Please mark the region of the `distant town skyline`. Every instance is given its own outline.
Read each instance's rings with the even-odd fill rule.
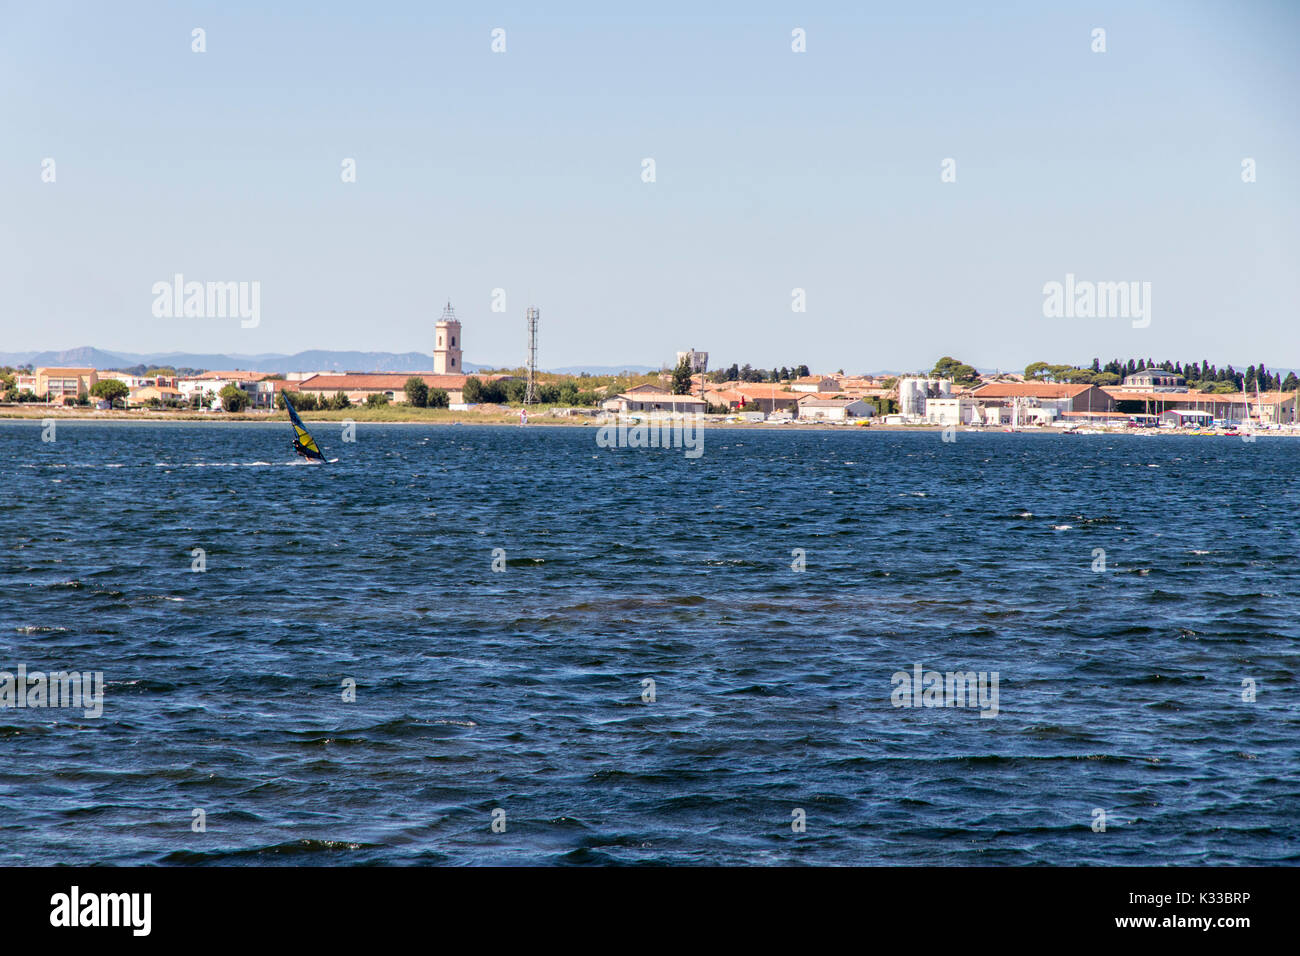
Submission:
[[[990,12],[945,2],[920,10],[863,11],[839,2],[804,11],[758,2],[703,13],[681,2],[618,16],[593,3],[560,4],[545,11],[448,12],[402,2],[363,20],[349,4],[322,2],[303,20],[238,1],[219,7],[145,4],[154,14],[128,19],[88,2],[8,10],[0,167],[5,213],[0,219],[0,352],[62,350],[90,344],[109,352],[250,355],[317,349],[433,353],[435,321],[449,298],[464,325],[466,362],[514,368],[525,361],[524,308],[539,305],[541,367],[660,365],[686,347],[710,351],[713,362],[855,370],[919,369],[945,353],[984,369],[1131,356],[1300,367],[1294,304],[1300,300],[1300,145],[1292,100],[1300,80],[1300,12],[1293,4],[1022,7]],[[157,316],[153,289],[179,273],[205,283],[257,283],[258,319]],[[1133,301],[1107,312],[1106,291],[1130,283]],[[1088,302],[1049,290],[1088,287]]]
[[[399,353],[352,350],[308,350],[300,353],[224,354],[116,352],[87,346],[66,350],[42,350],[38,352],[0,352],[0,365],[36,365],[81,366],[107,369],[149,366],[207,369],[236,369],[267,374],[315,371],[438,372],[432,353],[412,351]],[[672,368],[671,361],[658,364],[632,363],[539,366],[539,371],[550,374],[574,375],[581,374],[606,375],[624,373],[640,374]],[[913,367],[848,367],[809,368],[812,375],[833,374],[842,368],[847,375],[887,375],[928,374],[939,359],[952,356],[940,355],[935,360]],[[1212,356],[1187,361],[1208,362],[1222,369],[1233,368],[1241,374],[1263,362],[1270,373],[1300,373],[1300,368],[1273,364],[1261,357],[1255,361],[1224,361]],[[1093,356],[1103,365],[1115,360],[1123,362],[1183,363],[1184,358],[1148,356]],[[523,368],[522,364],[465,361],[466,374],[475,374],[483,370]],[[709,373],[744,364],[765,373],[774,366],[756,365],[733,357],[709,366]],[[1021,374],[1029,364],[1021,367],[978,367],[981,373]],[[776,368],[798,368],[789,361],[777,363]],[[1072,363],[1081,368],[1089,367],[1091,359]]]

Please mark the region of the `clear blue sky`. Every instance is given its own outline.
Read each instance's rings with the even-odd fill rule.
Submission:
[[[687,346],[711,351],[714,361],[854,370],[925,367],[944,352],[985,368],[1132,356],[1300,367],[1300,136],[1300,3],[737,3],[702,14],[700,3],[592,4],[272,3],[54,3],[4,3],[0,36],[0,352],[94,345],[110,350],[263,353],[306,349],[432,350],[432,325],[448,297],[458,306],[470,362],[516,364],[524,359],[524,306],[542,307],[541,364],[657,364]],[[154,318],[150,286],[179,272],[190,279],[261,281],[261,326],[242,330],[236,320]],[[1042,285],[1070,272],[1084,279],[1152,282],[1152,325],[1141,330],[1122,319],[1044,319]],[[791,288],[807,289],[807,313],[790,311]],[[206,29],[207,53],[191,53],[191,28]],[[357,183],[339,181],[343,158],[357,159]],[[493,288],[507,289],[507,313],[489,311]],[[807,30],[807,53],[790,52],[792,28]],[[507,53],[490,52],[492,28],[506,29]],[[1106,28],[1107,53],[1090,51],[1092,28]],[[940,183],[940,162],[956,159],[957,183]],[[1242,158],[1256,159],[1258,182],[1241,182]],[[657,183],[641,182],[642,158],[656,159]],[[56,183],[40,182],[43,158],[56,160]]]

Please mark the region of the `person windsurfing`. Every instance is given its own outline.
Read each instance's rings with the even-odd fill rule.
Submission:
[[[292,444],[295,451],[298,455],[310,460],[325,462],[325,458],[319,449],[314,439],[308,431],[299,417],[286,392],[280,392],[290,417],[295,434]]]

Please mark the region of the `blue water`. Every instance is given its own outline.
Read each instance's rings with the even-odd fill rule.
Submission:
[[[103,670],[107,686],[100,720],[69,709],[0,709],[0,863],[165,863],[1256,864],[1300,861],[1300,622],[1300,440],[1177,437],[988,435],[849,431],[709,430],[698,460],[672,449],[598,449],[591,428],[359,426],[355,444],[341,443],[337,425],[316,428],[331,466],[292,463],[285,426],[61,423],[51,444],[33,422],[0,424],[0,668]],[[998,673],[1000,709],[892,707],[891,674],[923,668]],[[192,572],[192,549],[206,549],[206,572]],[[1242,679],[1256,681],[1257,700],[1242,701]],[[206,812],[206,833],[191,830],[194,808]],[[1093,832],[1094,808],[1106,810],[1106,832]],[[793,549],[805,549],[806,571],[792,571]],[[642,702],[643,678],[655,681],[655,702]],[[1106,550],[1107,571],[1093,572],[1095,548]],[[791,830],[794,810],[806,812],[806,833]],[[341,700],[347,678],[357,681],[356,702]],[[505,571],[493,572],[493,548],[504,548]],[[505,833],[491,830],[495,809],[505,811]]]

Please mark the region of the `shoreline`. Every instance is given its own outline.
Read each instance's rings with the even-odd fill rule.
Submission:
[[[460,425],[524,428],[598,428],[611,423],[585,416],[577,417],[533,415],[527,425],[520,425],[517,413],[477,413],[455,412],[395,418],[367,415],[366,409],[332,411],[328,417],[320,417],[320,412],[301,415],[306,424],[331,425],[350,420],[357,424],[449,426]],[[29,422],[39,424],[49,418],[61,423],[90,423],[125,425],[146,423],[159,424],[249,425],[282,426],[289,424],[288,415],[282,412],[270,413],[172,414],[152,412],[92,412],[46,409],[28,414],[14,414],[11,409],[0,410],[0,424]],[[956,434],[1071,435],[1077,437],[1124,436],[1149,437],[1157,435],[1212,438],[1242,438],[1240,434],[1213,433],[1163,428],[1105,428],[1089,425],[1087,433],[1048,426],[1033,426],[1016,428],[959,426]],[[924,424],[910,425],[808,423],[800,424],[706,421],[703,426],[710,429],[782,431],[925,433],[943,433],[944,426]],[[1254,437],[1300,438],[1300,430],[1266,430],[1255,431]]]

